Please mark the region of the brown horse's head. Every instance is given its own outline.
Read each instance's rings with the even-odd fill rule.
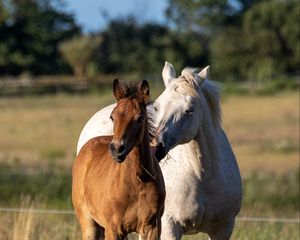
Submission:
[[[114,124],[113,137],[112,141],[110,145],[110,151],[113,157],[116,161],[120,163],[124,161],[129,152],[136,146],[140,144],[143,138],[144,134],[146,121],[147,119],[146,104],[149,99],[149,87],[148,83],[145,79],[135,87],[130,87],[119,80],[115,79],[113,85],[113,92],[115,97],[117,101],[117,106],[113,110],[111,114],[111,118]]]

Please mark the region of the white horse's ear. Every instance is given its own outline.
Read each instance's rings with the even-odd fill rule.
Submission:
[[[210,66],[207,66],[199,72],[198,76],[201,80],[202,83],[206,78],[207,80],[207,78],[209,74],[209,72]]]
[[[174,79],[175,79],[176,75],[176,72],[174,68],[170,63],[167,62],[166,61],[163,69],[162,72],[163,83],[164,81],[165,86],[169,85],[170,82]]]

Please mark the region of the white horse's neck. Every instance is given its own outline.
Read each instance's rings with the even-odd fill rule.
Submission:
[[[218,140],[218,135],[221,129],[216,128],[213,123],[211,116],[210,111],[206,103],[205,99],[201,99],[202,118],[200,122],[197,134],[193,142],[192,140],[189,144],[194,145],[194,141],[198,144],[198,149],[194,151],[194,155],[199,155],[199,151],[201,158],[202,172],[201,174],[203,179],[209,179],[214,178],[218,175],[219,167],[220,152],[220,148]]]

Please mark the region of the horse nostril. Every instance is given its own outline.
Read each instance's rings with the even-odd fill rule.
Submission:
[[[126,146],[122,145],[119,147],[119,153],[123,153],[125,149],[125,147]]]
[[[111,142],[109,148],[112,153],[115,149],[113,142],[112,144]]]

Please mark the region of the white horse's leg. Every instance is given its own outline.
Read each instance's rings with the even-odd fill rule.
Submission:
[[[162,225],[161,240],[179,240],[182,238],[183,232],[183,231],[179,223],[175,223],[172,219],[163,215],[162,220]]]
[[[228,224],[221,225],[217,228],[215,228],[212,232],[208,233],[209,237],[210,240],[229,240],[232,234],[233,229],[234,225],[234,219],[233,221],[226,223]]]

